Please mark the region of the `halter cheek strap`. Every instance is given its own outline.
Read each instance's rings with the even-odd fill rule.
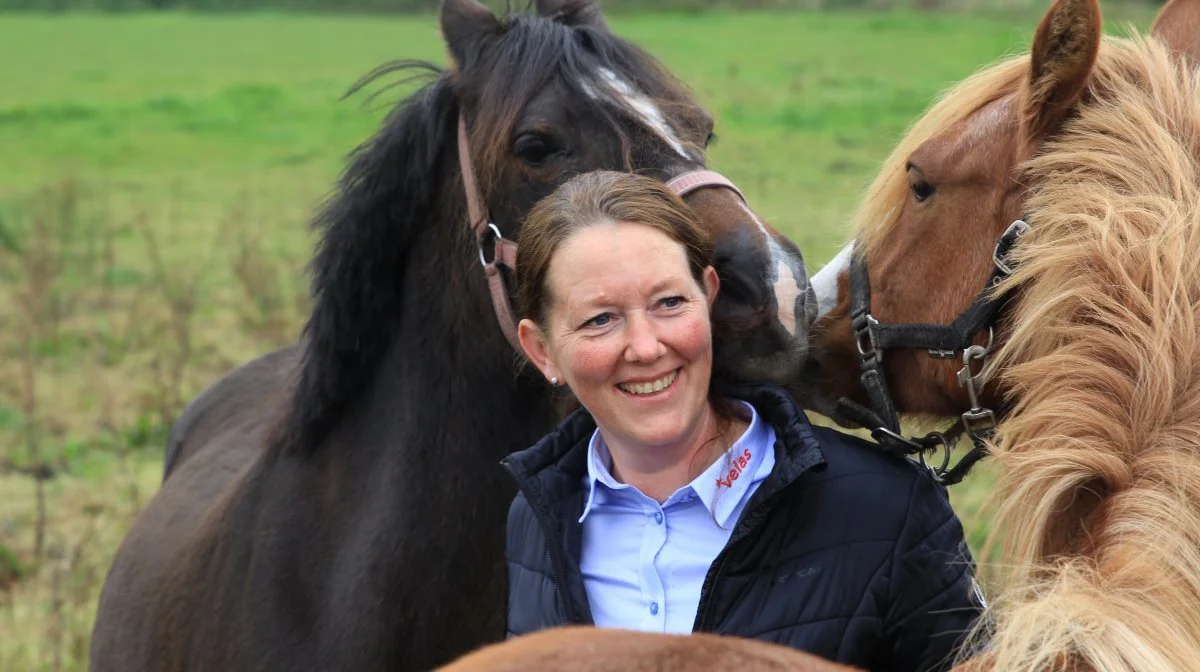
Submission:
[[[497,323],[506,339],[516,352],[523,353],[517,335],[517,329],[503,268],[514,274],[517,266],[517,243],[505,238],[489,216],[480,191],[473,168],[464,117],[459,115],[457,137],[458,155],[467,204],[468,222],[477,244],[480,261],[485,273]],[[745,196],[731,181],[718,173],[708,170],[698,170],[680,174],[666,183],[681,199],[696,190],[712,187],[730,189],[745,203]],[[490,259],[485,251],[491,249]]]
[[[851,320],[861,371],[860,380],[870,403],[869,409],[845,398],[838,400],[836,414],[870,430],[873,437],[887,450],[903,455],[917,454],[924,465],[926,452],[944,450],[941,465],[930,467],[939,481],[948,485],[961,481],[973,465],[987,454],[986,442],[996,426],[995,412],[981,406],[976,378],[991,351],[994,339],[994,327],[1009,298],[995,295],[994,288],[1013,273],[1010,257],[1012,249],[1030,226],[1023,220],[1015,220],[997,241],[992,256],[992,268],[984,288],[980,290],[973,304],[949,325],[921,324],[884,324],[872,315],[870,281],[865,256],[857,249],[851,256],[850,278]],[[932,432],[923,437],[903,437],[882,364],[885,351],[900,348],[925,350],[934,359],[956,359],[961,355],[963,365],[957,374],[959,384],[967,390],[971,408],[961,414],[960,423],[945,432]],[[973,450],[951,469],[949,463],[952,440],[965,432],[974,444]],[[976,336],[987,331],[987,345],[974,345]]]
[[[487,215],[473,170],[464,117],[460,115],[458,121],[458,150],[460,167],[467,202],[468,222],[476,240],[480,261],[485,272],[497,321],[505,338],[517,352],[522,352],[505,280],[501,266],[506,266],[514,273],[516,268],[517,243],[504,238],[500,231]],[[490,241],[493,255],[489,261],[484,252]]]

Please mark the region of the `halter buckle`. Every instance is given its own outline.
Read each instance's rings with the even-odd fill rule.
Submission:
[[[961,418],[963,426],[967,434],[973,438],[982,438],[995,429],[997,424],[994,412],[990,409],[975,408],[962,414]]]
[[[920,443],[891,430],[885,427],[877,427],[871,429],[872,436],[882,445],[886,440],[903,446],[907,454],[922,453],[928,448]],[[883,435],[883,441],[879,435]]]
[[[1031,228],[1024,220],[1018,219],[1011,224],[997,242],[993,254],[993,262],[997,269],[1006,277],[1012,275],[1014,269],[1008,264],[1008,256],[1014,243]]]
[[[855,343],[859,354],[864,360],[868,360],[873,356],[878,363],[883,360],[883,352],[876,346],[874,336],[874,328],[880,325],[878,320],[869,313],[862,313],[852,318],[852,323],[855,333]]]

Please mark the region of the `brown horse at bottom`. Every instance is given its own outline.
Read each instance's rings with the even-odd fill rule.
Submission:
[[[478,670],[493,672],[572,671],[601,672],[653,672],[665,670],[736,670],[740,672],[848,672],[852,669],[787,647],[753,640],[707,634],[683,635],[665,635],[631,631],[580,627],[563,627],[527,635],[507,643],[488,646],[441,668],[441,672],[472,672]]]
[[[931,108],[889,157],[858,212],[855,251],[869,268],[869,312],[881,324],[949,324],[968,309],[988,282],[993,266],[1016,269],[989,294],[1010,297],[1000,314],[982,374],[980,404],[996,410],[999,420],[989,446],[999,474],[992,501],[999,553],[988,616],[968,648],[987,653],[961,662],[957,669],[1015,672],[1161,672],[1198,669],[1200,662],[1200,261],[1200,0],[1171,0],[1161,11],[1149,36],[1103,37],[1098,0],[1057,0],[1039,25],[1029,55],[1008,59],[967,79]],[[521,638],[460,661],[454,669],[615,670],[826,669],[821,662],[765,644],[709,637],[680,637],[596,631],[562,631]],[[852,326],[850,280],[844,253],[812,279],[821,308],[801,396],[820,409],[839,397],[870,403],[858,375],[862,343]],[[959,365],[937,350],[888,348],[880,357],[896,412],[954,417],[971,407],[955,376]],[[1029,224],[1006,263],[992,260],[997,240],[1017,218]],[[990,340],[985,328],[974,343],[982,348]]]

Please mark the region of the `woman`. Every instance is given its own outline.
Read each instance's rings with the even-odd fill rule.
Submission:
[[[783,389],[762,385],[723,389],[712,380],[711,308],[719,293],[711,243],[681,200],[658,181],[624,173],[596,172],[578,176],[541,202],[530,214],[520,236],[517,286],[520,342],[528,358],[553,386],[567,386],[582,405],[551,434],[503,462],[521,485],[508,517],[509,633],[515,635],[569,623],[673,633],[703,631],[769,640],[871,670],[926,670],[947,667],[959,639],[980,612],[963,532],[942,488],[914,464],[849,435],[813,426]]]

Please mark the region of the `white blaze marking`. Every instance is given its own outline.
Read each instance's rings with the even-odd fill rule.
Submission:
[[[783,259],[777,259],[776,266],[776,279],[773,285],[778,307],[778,317],[781,323],[790,335],[794,336],[797,328],[797,321],[795,313],[796,300],[801,294],[801,290],[793,275],[792,270]],[[772,250],[773,256],[777,250]]]
[[[764,223],[743,203],[739,201],[741,207],[757,225],[766,240],[772,261],[769,265],[767,282],[772,286],[778,305],[777,318],[790,335],[795,335],[798,328],[796,310],[796,299],[803,295],[806,289],[797,278],[805,276],[796,259],[786,253],[769,233]],[[605,85],[618,97],[618,104],[638,117],[644,126],[660,138],[685,160],[696,160],[679,139],[659,108],[648,96],[640,92],[608,68],[600,68],[598,72]],[[581,87],[589,97],[598,100],[602,99],[588,82],[584,82]]]
[[[773,264],[769,264],[770,274],[766,281],[772,286],[776,298],[778,309],[777,317],[784,328],[793,337],[797,330],[796,299],[806,291],[795,278],[803,276],[803,270],[798,268],[796,260],[785,252],[770,234],[765,225],[752,210],[739,200],[739,205],[757,225],[766,240]]]
[[[658,136],[684,159],[693,160],[695,159],[684,147],[658,107],[649,97],[639,91],[608,68],[601,68],[597,71],[606,85],[619,99],[618,104],[637,116],[644,126]],[[600,98],[586,81],[583,85],[584,92],[596,100]]]
[[[841,249],[834,258],[821,269],[810,281],[817,298],[817,318],[822,317],[828,313],[837,305],[838,297],[838,279],[843,271],[848,268],[853,246],[853,241]]]

